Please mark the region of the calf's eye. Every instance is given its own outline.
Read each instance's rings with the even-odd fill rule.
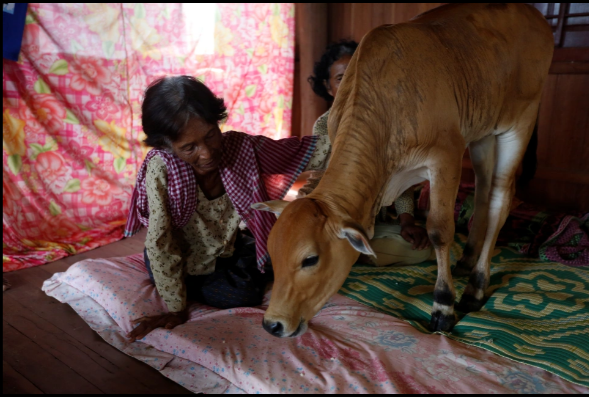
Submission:
[[[302,266],[303,268],[316,265],[318,262],[318,256],[310,256],[308,257],[302,261]]]

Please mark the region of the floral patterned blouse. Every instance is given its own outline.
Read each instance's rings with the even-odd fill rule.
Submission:
[[[186,289],[183,280],[188,275],[205,275],[214,272],[217,257],[229,257],[233,255],[235,238],[241,219],[232,204],[227,194],[209,201],[197,185],[198,200],[197,209],[187,224],[181,229],[172,228],[172,218],[168,209],[167,169],[163,160],[156,155],[150,161],[147,167],[146,186],[149,209],[149,225],[145,245],[158,292],[165,302],[170,312],[178,312],[186,309]],[[316,149],[305,170],[322,169],[326,167],[327,157],[324,150],[319,149],[329,144],[329,138],[319,138]]]
[[[297,198],[303,197],[308,194],[311,193],[318,184],[328,163],[331,152],[331,146],[328,134],[327,125],[328,117],[330,112],[329,110],[318,118],[315,123],[313,129],[313,135],[317,135],[321,137],[325,137],[328,139],[321,139],[321,146],[318,145],[316,151],[320,151],[326,156],[325,167],[321,168],[317,167],[311,169],[318,170],[312,172],[305,185],[298,192]],[[413,186],[405,191],[402,195],[395,200],[395,209],[398,215],[406,213],[414,217],[414,200],[413,195],[414,191]]]

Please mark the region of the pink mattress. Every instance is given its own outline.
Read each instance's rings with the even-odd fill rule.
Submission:
[[[140,341],[129,343],[124,336],[131,328],[130,320],[143,316],[159,314],[167,309],[149,280],[141,253],[130,257],[80,261],[63,273],[58,273],[44,283],[43,289],[48,295],[71,305],[86,322],[108,342],[122,351],[153,366],[165,375],[194,392],[217,393],[545,393],[589,393],[589,389],[571,383],[543,370],[515,362],[478,348],[458,343],[440,335],[422,334],[407,323],[338,295],[331,299],[311,322],[307,333],[295,339],[277,339],[265,332],[261,326],[265,306],[227,310],[220,310],[199,304],[192,304],[190,321],[172,330],[157,329]]]

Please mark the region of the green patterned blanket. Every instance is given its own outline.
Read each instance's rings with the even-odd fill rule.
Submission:
[[[468,344],[477,346],[514,360],[542,368],[575,383],[589,387],[589,268],[564,266],[558,263],[548,263],[526,257],[509,248],[497,248],[492,261],[489,299],[480,312],[471,313],[461,318],[448,337]],[[340,293],[355,300],[407,321],[423,332],[428,332],[437,268],[435,261],[429,261],[413,266],[380,268],[358,264],[354,266]],[[467,238],[463,235],[457,234],[451,252],[453,264],[460,256]],[[467,278],[454,279],[458,301],[466,285]]]

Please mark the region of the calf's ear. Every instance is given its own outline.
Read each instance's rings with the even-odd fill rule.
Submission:
[[[370,245],[369,240],[366,233],[360,225],[353,223],[347,223],[340,229],[339,238],[343,238],[347,239],[354,249],[366,255],[371,255],[377,257]]]
[[[289,201],[281,200],[271,200],[273,201],[261,202],[252,204],[250,208],[261,211],[266,211],[274,213],[278,217],[289,203]]]

